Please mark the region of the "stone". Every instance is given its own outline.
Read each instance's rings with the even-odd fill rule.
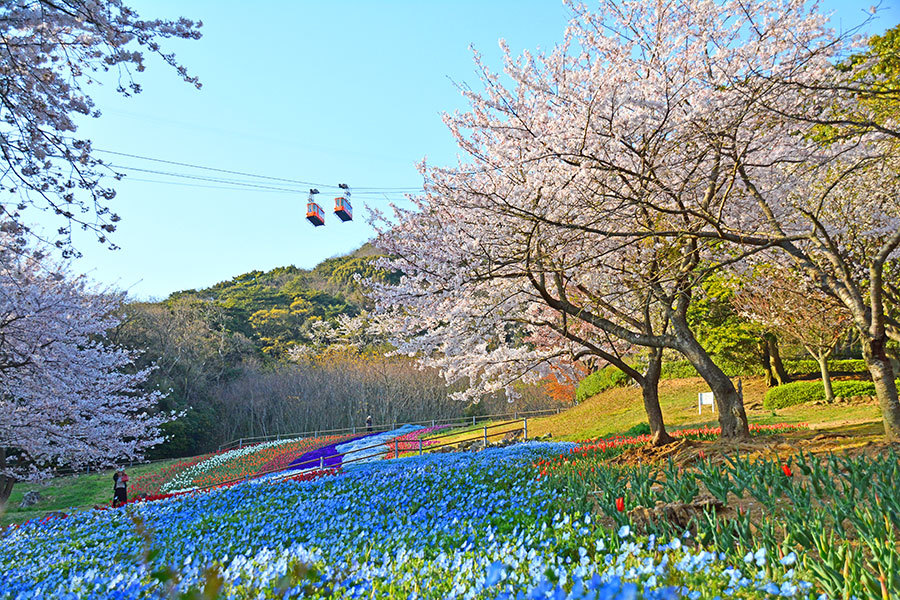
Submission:
[[[42,500],[40,492],[34,490],[25,493],[22,501],[19,506],[22,508],[27,508],[32,506],[36,504]]]
[[[640,530],[644,529],[648,523],[655,522],[660,519],[664,519],[678,528],[686,528],[694,516],[702,514],[706,510],[718,511],[724,506],[720,501],[710,496],[701,496],[689,503],[677,502],[663,503],[659,500],[653,508],[638,506],[627,513]]]
[[[523,430],[519,429],[516,429],[505,434],[501,441],[503,442],[507,442],[519,439],[523,436]]]

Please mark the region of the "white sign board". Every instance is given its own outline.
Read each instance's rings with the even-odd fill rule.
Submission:
[[[715,412],[715,401],[713,392],[703,392],[698,394],[698,413],[702,415],[702,406],[706,405],[711,406],[713,412]]]

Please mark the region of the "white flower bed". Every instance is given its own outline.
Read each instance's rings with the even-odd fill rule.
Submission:
[[[228,451],[217,455],[190,467],[177,475],[171,480],[161,486],[161,491],[166,493],[173,492],[188,491],[197,488],[191,484],[196,478],[215,468],[219,467],[231,461],[250,454],[289,443],[295,443],[297,439],[283,439],[254,445]]]

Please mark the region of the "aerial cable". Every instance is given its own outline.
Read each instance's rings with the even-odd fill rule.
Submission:
[[[129,176],[122,180],[124,182],[133,182],[172,185],[183,187],[202,189],[209,189],[246,192],[253,192],[275,194],[279,194],[287,191],[292,193],[298,191],[294,190],[285,190],[281,188],[257,187],[236,187],[232,185],[208,185],[200,183],[141,178]],[[382,194],[378,194],[379,198],[371,197],[365,198],[369,202],[383,198],[389,202],[403,201],[405,198],[397,198],[393,200],[386,195]],[[369,195],[374,194],[370,191]]]
[[[212,167],[208,166],[182,162],[102,149],[94,148],[94,151],[113,155],[190,168],[228,174],[306,186],[314,186],[335,189],[339,189],[339,185],[325,184],[259,174]],[[405,187],[374,187],[357,187],[357,191],[363,191],[412,192],[421,191],[421,188]],[[136,168],[119,166],[119,168],[131,168],[135,170],[141,170]]]
[[[197,185],[197,187],[205,187],[223,189],[246,190],[252,190],[293,193],[297,194],[304,193],[300,190],[271,186],[250,182],[244,182],[227,179],[212,178],[164,171],[160,171],[122,165],[109,164],[108,167],[126,170],[131,170],[153,174],[213,183],[224,184],[220,186],[209,186]],[[160,180],[155,180],[136,178],[128,176],[124,181],[135,181],[157,183],[179,183]],[[384,196],[384,192],[360,192],[356,195],[365,197]],[[187,182],[181,185],[192,185]]]
[[[240,186],[253,189],[280,191],[292,193],[303,193],[299,190],[280,187],[267,186],[262,184],[224,179],[220,179],[184,174],[155,170],[145,169],[129,166],[108,164],[108,167],[166,176],[177,177],[186,179],[228,184],[229,185]]]

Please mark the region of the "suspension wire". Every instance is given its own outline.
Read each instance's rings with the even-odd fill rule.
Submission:
[[[297,185],[319,187],[334,189],[340,189],[338,185],[334,185],[259,174],[213,167],[134,154],[95,148],[93,150],[97,152],[118,156],[189,168],[254,178]],[[354,192],[370,191],[375,192],[414,192],[421,191],[421,187],[392,187],[362,186],[358,187],[354,186]],[[114,167],[195,179],[201,179],[200,177],[174,173],[154,171],[119,165],[107,165]]]
[[[283,190],[279,188],[257,187],[236,187],[232,185],[215,185],[182,181],[173,181],[157,179],[152,179],[128,176],[121,181],[126,182],[135,182],[155,184],[172,185],[182,187],[201,189],[210,189],[230,191],[249,192],[272,194],[282,194],[286,191],[293,194],[302,193],[297,190]],[[364,192],[353,196],[366,203],[383,200],[389,203],[394,202],[403,202],[406,198],[390,198],[386,194],[373,192]]]

